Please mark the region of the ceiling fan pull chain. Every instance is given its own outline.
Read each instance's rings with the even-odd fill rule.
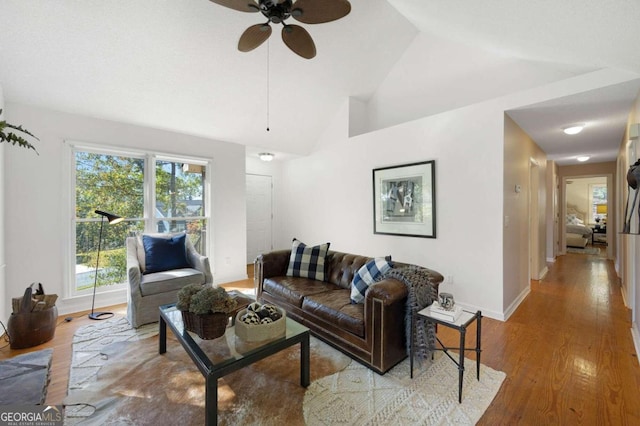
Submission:
[[[268,132],[270,131],[269,124],[269,108],[270,100],[269,96],[270,88],[270,64],[269,60],[270,50],[270,43],[267,39],[267,45],[266,76],[267,80],[266,89],[266,120],[267,124],[266,131]]]

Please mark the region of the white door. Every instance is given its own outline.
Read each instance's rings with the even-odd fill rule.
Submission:
[[[246,181],[247,223],[247,264],[252,264],[258,255],[272,250],[272,178],[269,176],[246,174]]]

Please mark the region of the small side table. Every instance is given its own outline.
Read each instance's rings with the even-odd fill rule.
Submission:
[[[464,371],[464,356],[466,351],[476,351],[476,361],[477,381],[480,377],[481,339],[481,325],[482,315],[480,310],[475,313],[463,311],[457,321],[453,322],[445,321],[434,317],[430,315],[430,308],[428,307],[417,312],[417,314],[425,317],[428,322],[454,329],[459,331],[460,335],[460,343],[458,347],[446,347],[436,335],[436,341],[440,344],[441,348],[434,347],[429,349],[442,351],[458,366],[459,374],[459,403],[461,403]],[[466,329],[475,321],[477,321],[476,334],[476,348],[465,348]],[[412,340],[410,351],[410,361],[411,377],[413,377],[413,368],[414,346]],[[450,349],[455,349],[459,351],[459,360],[457,361],[449,352]]]
[[[592,230],[592,245],[595,245],[596,243],[601,244],[608,245],[606,241],[603,242],[595,239],[597,233],[598,234],[604,234],[606,240],[606,226],[602,227],[603,226],[595,226],[591,228]]]

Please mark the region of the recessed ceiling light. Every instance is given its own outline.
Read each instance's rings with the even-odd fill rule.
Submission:
[[[591,158],[588,156],[579,156],[575,158],[578,160],[576,161],[583,162],[587,161]]]
[[[566,134],[570,135],[574,135],[579,133],[584,129],[585,125],[583,124],[576,124],[563,128],[563,132]]]

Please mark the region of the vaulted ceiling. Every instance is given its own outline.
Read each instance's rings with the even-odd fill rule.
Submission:
[[[111,0],[4,0],[0,5],[0,80],[6,100],[107,119],[138,124],[247,145],[253,149],[307,155],[322,132],[344,101],[352,96],[368,104],[373,128],[384,127],[603,68],[615,68],[640,73],[640,55],[633,53],[640,44],[640,8],[633,0],[531,0],[527,1],[351,0],[352,10],[347,17],[327,24],[304,25],[315,41],[318,56],[309,61],[296,56],[284,45],[276,28],[269,42],[248,53],[237,52],[238,37],[249,26],[264,21],[256,14],[238,12],[204,0]],[[565,105],[585,104],[590,113],[602,118],[613,110],[599,107],[596,99],[609,96],[617,103],[615,123],[603,138],[619,144],[628,111],[640,85],[630,84],[579,98],[558,100],[544,106],[546,114],[560,120],[564,110],[573,121],[577,109],[569,110]],[[537,110],[522,111],[513,118],[536,139],[551,122],[533,120]],[[568,152],[554,152],[554,142],[542,146],[552,156],[567,158]]]

